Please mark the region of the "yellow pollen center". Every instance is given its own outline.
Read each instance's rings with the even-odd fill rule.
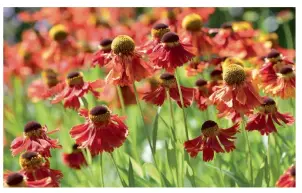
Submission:
[[[66,80],[68,85],[71,87],[79,85],[82,85],[84,82],[82,73],[78,74],[80,75],[71,78],[67,78],[67,80]]]
[[[202,134],[207,137],[213,137],[218,135],[219,133],[219,129],[218,125],[216,125],[214,126],[202,129]]]
[[[267,105],[262,105],[258,107],[259,111],[265,114],[271,113],[275,113],[277,110],[276,104],[265,104]]]
[[[106,113],[99,115],[93,115],[89,114],[89,119],[94,123],[106,123],[110,118],[110,113],[108,110]]]
[[[45,84],[50,88],[56,85],[57,85],[58,81],[59,82],[57,78],[57,74],[52,70],[50,69],[48,69],[42,72],[42,79]]]
[[[160,81],[161,85],[167,88],[172,88],[176,87],[176,79],[175,78],[173,79],[167,79],[169,80],[165,79],[160,79]]]
[[[223,69],[223,80],[229,85],[238,85],[243,83],[246,79],[246,75],[243,67],[240,66],[236,64],[230,64],[232,65],[225,66]]]
[[[28,132],[24,132],[24,135],[27,137],[37,137],[41,136],[42,132],[42,127],[41,129],[29,131]]]
[[[26,171],[33,170],[39,168],[43,163],[43,159],[41,155],[36,156],[38,157],[33,157],[29,160],[24,158],[23,159],[21,154],[19,161],[19,163],[22,169]]]
[[[203,24],[202,23],[202,18],[197,14],[193,13],[188,15],[183,19],[182,24],[182,26],[185,30],[194,32],[195,31],[200,31],[201,28]]]
[[[163,35],[167,33],[168,32],[170,32],[170,29],[168,28],[164,28],[156,29],[152,28],[151,33],[151,34],[153,38],[157,38],[161,39]]]
[[[120,54],[125,55],[133,53],[134,49],[135,49],[135,45],[134,40],[130,37],[126,35],[119,35],[112,41],[111,48],[115,54]]]

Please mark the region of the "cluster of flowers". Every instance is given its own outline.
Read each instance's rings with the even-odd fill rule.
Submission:
[[[212,161],[215,153],[230,152],[234,150],[236,135],[239,131],[239,125],[248,117],[245,127],[247,131],[257,130],[262,135],[268,135],[273,132],[277,132],[275,125],[293,124],[294,117],[286,113],[280,113],[272,96],[287,99],[295,97],[295,75],[294,50],[282,48],[278,43],[277,34],[264,34],[245,21],[225,23],[219,28],[208,28],[204,26],[210,15],[216,10],[212,8],[155,8],[134,20],[135,10],[130,8],[44,8],[34,13],[23,12],[19,16],[23,21],[34,22],[44,19],[54,26],[50,29],[29,30],[24,32],[22,41],[14,46],[4,45],[4,65],[5,81],[9,86],[9,76],[14,75],[23,78],[42,71],[42,78],[32,82],[28,89],[28,96],[33,102],[50,99],[52,104],[63,101],[64,107],[74,109],[85,119],[85,123],[74,126],[69,133],[76,143],[71,154],[64,154],[64,161],[72,168],[79,168],[86,163],[80,148],[88,148],[92,156],[107,152],[111,152],[122,145],[128,136],[128,129],[124,122],[125,118],[111,113],[110,108],[121,108],[122,102],[118,100],[116,86],[120,88],[125,105],[135,104],[135,81],[146,81],[139,91],[139,98],[151,104],[161,106],[168,97],[175,101],[181,109],[189,107],[195,102],[200,111],[206,111],[209,105],[215,105],[219,113],[218,117],[229,117],[234,123],[232,127],[224,129],[211,119],[202,123],[200,136],[184,141],[184,147],[191,157],[195,157],[202,151],[204,161]],[[59,186],[59,180],[63,177],[61,172],[49,168],[50,148],[61,148],[57,141],[48,138],[47,127],[33,121],[26,124],[23,137],[16,138],[11,145],[12,155],[24,152],[20,157],[21,170],[17,173],[10,173],[5,175],[7,186]],[[184,64],[188,77],[197,77],[206,73],[210,80],[198,79],[194,89],[179,85],[175,71]],[[105,70],[106,78],[90,82],[85,80],[81,70],[97,66]],[[82,109],[80,101],[90,91],[97,99],[110,103],[109,107],[102,105],[89,109]],[[295,169],[291,167],[276,186],[295,186]],[[259,96],[259,90],[263,91],[266,96]],[[248,63],[252,68],[246,68]]]

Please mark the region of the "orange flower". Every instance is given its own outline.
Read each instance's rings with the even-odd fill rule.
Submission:
[[[239,124],[238,123],[231,127],[227,129],[225,129],[219,128],[216,122],[209,120],[203,123],[201,130],[201,135],[191,140],[186,141],[184,144],[185,150],[189,153],[192,158],[196,157],[199,152],[203,152],[203,160],[207,162],[213,160],[214,156],[214,152],[219,153],[232,152],[235,148],[234,139],[236,139],[235,134],[240,131],[238,131]]]
[[[247,77],[246,73],[241,63],[236,59],[229,58],[224,62],[222,67],[223,69],[223,76],[224,84],[216,89],[213,94],[209,98],[212,104],[215,104],[220,113],[231,112],[234,110],[240,113],[244,113],[256,107],[261,104],[261,100],[259,94],[255,90],[251,82]]]
[[[176,101],[180,108],[181,107],[182,107],[176,80],[173,74],[167,73],[165,73],[160,76],[159,84],[156,90],[145,93],[144,92],[143,100],[154,104],[158,106],[161,106],[164,102],[166,98],[166,90],[168,90],[171,98]],[[182,94],[183,99],[184,107],[187,107],[191,105],[193,100],[194,94],[194,89],[181,86],[180,87]]]
[[[134,83],[134,81],[139,81],[146,77],[151,76],[153,70],[151,66],[146,62],[142,58],[142,54],[135,50],[135,44],[133,39],[128,36],[124,35],[120,35],[114,39],[111,45],[111,49],[112,49],[111,53],[106,56],[112,58],[105,67],[110,70],[106,78],[106,81],[115,85],[119,85],[124,86],[129,85]]]
[[[286,187],[296,187],[296,169],[295,165],[293,165],[287,169],[284,174],[280,176],[280,177],[276,183],[276,186],[279,187],[285,188]]]

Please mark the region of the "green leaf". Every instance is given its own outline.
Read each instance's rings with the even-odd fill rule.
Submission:
[[[153,179],[159,184],[161,185],[161,179],[160,174],[154,165],[150,163],[145,163],[143,166],[143,167],[148,175]]]
[[[142,168],[140,164],[139,163],[138,164],[136,160],[129,156],[130,157],[130,161],[131,161],[134,172],[140,177],[142,178],[144,177],[144,173]]]
[[[135,181],[134,176],[132,163],[130,157],[129,160],[129,164],[128,179],[129,187],[135,187]]]
[[[152,150],[154,155],[156,152],[156,143],[157,139],[158,125],[158,121],[159,115],[161,108],[162,107],[158,107],[158,108],[155,118],[153,126],[152,139],[152,145],[153,149]]]

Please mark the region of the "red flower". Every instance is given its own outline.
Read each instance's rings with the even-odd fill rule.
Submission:
[[[201,132],[202,134],[196,138],[189,140],[184,143],[184,146],[186,150],[190,155],[192,158],[196,157],[198,153],[202,151],[203,153],[203,160],[207,162],[213,160],[214,156],[214,152],[219,153],[232,152],[235,148],[234,139],[237,139],[234,135],[238,132],[239,132],[237,129],[239,125],[239,123],[238,123],[231,127],[227,129],[225,129],[219,128],[216,122],[209,120],[202,125]],[[220,145],[220,143],[222,144],[224,148]]]
[[[44,179],[50,176],[51,180],[51,181],[48,185],[48,187],[59,187],[59,182],[62,177],[63,179],[63,174],[60,172],[62,171],[50,169],[50,165],[49,160],[44,158],[36,152],[31,152],[29,151],[24,153],[20,156],[20,164],[21,168],[20,173],[26,176],[27,181],[35,181]]]
[[[214,48],[215,48],[212,40],[208,33],[202,28],[203,24],[202,19],[198,14],[193,13],[188,15],[182,20],[182,26],[184,30],[185,30],[181,36],[183,40],[183,43],[193,45],[193,47],[197,48],[195,53],[194,54],[199,56],[203,55],[207,55],[208,56],[214,53]]]
[[[123,144],[126,139],[128,135],[128,127],[124,124],[123,119],[125,118],[121,118],[116,115],[112,115],[110,111],[104,106],[97,106],[90,110],[84,109],[80,110],[78,113],[86,119],[85,123],[73,127],[70,132],[71,137],[75,139],[80,148],[89,148],[92,155],[96,155],[103,152],[103,151],[108,152],[113,152],[114,149],[119,147]]]
[[[253,115],[249,116],[249,118],[248,122],[246,126],[246,130],[250,131],[257,130],[262,134],[260,135],[268,135],[268,134],[273,132],[277,132],[276,128],[274,124],[275,123],[279,124],[277,125],[282,125],[281,122],[285,123],[285,124],[289,125],[293,124],[295,118],[288,114],[283,114],[278,112],[275,101],[273,99],[269,98],[264,98],[263,102],[259,108],[258,107],[259,112]]]
[[[66,82],[59,83],[59,84],[51,89],[48,95],[53,95],[54,93],[58,93],[51,102],[54,104],[64,100],[64,107],[66,108],[79,109],[80,107],[80,103],[79,98],[83,97],[89,90],[94,96],[98,98],[100,94],[96,90],[96,89],[101,88],[104,84],[105,83],[101,80],[97,80],[92,82],[84,82],[82,73],[78,72],[72,72],[68,74]],[[60,92],[57,91],[59,90]]]
[[[160,76],[160,83],[156,90],[145,93],[143,97],[143,100],[154,104],[158,106],[161,106],[166,98],[166,90],[168,90],[169,94],[172,99],[176,101],[179,106],[182,107],[176,80],[173,74],[165,73]],[[184,107],[187,107],[191,105],[193,100],[194,94],[194,89],[181,86],[180,87],[183,97]]]
[[[87,163],[83,154],[81,150],[79,149],[77,144],[74,144],[72,148],[72,153],[63,153],[62,156],[63,163],[69,167],[75,169],[81,169],[81,166],[86,165],[87,165]]]
[[[229,58],[224,62],[223,67],[223,76],[224,84],[216,89],[213,94],[209,98],[212,104],[215,104],[220,113],[231,112],[234,110],[240,113],[244,113],[250,110],[259,105],[260,105],[261,101],[259,94],[255,90],[251,82],[247,77],[246,73],[240,62],[236,59]]]
[[[26,177],[22,175],[23,174],[17,172],[17,173],[10,172],[8,173],[4,173],[4,187],[27,187],[36,188],[47,187],[51,187],[51,181],[52,181],[50,177],[47,177],[40,180],[30,181],[28,181],[25,179]]]
[[[139,50],[143,50],[141,51],[147,54],[151,54],[154,48],[159,44],[160,44],[161,40],[162,37],[165,33],[170,32],[169,26],[165,24],[161,23],[158,23],[153,26],[151,31],[152,39],[148,41],[143,45],[139,47]]]
[[[203,111],[207,109],[208,105],[208,97],[210,96],[211,92],[208,88],[208,82],[203,79],[198,79],[195,84],[196,84],[197,88],[196,89],[194,98],[196,102],[199,109]]]
[[[276,183],[276,186],[279,187],[285,188],[286,187],[296,187],[296,169],[295,165],[293,165],[287,169],[284,174],[280,176],[280,177]]]
[[[24,128],[24,136],[15,138],[11,144],[11,149],[13,157],[23,151],[33,151],[38,152],[44,157],[51,157],[50,150],[50,148],[61,148],[61,145],[58,144],[58,140],[54,140],[48,137],[47,135],[58,131],[58,129],[54,130],[50,132],[47,132],[48,129],[46,125],[42,127],[38,122],[32,121],[26,124]]]
[[[93,55],[92,67],[96,67],[94,66],[99,65],[99,67],[102,67],[108,63],[108,62],[112,59],[103,54],[107,54],[111,52],[111,46],[112,40],[110,39],[105,39],[100,42],[99,50]]]
[[[28,88],[27,92],[28,96],[33,102],[37,102],[41,100],[43,100],[49,97],[47,94],[49,93],[50,89],[51,88],[57,85],[59,81],[58,82],[57,74],[51,69],[47,69],[42,72],[42,79],[38,79],[32,82]],[[58,93],[54,93],[52,94],[56,94]]]
[[[177,67],[181,66],[192,59],[194,55],[188,50],[192,48],[190,45],[180,42],[177,34],[172,32],[166,32],[161,39],[161,43],[156,46],[155,47],[150,55],[151,59],[155,66],[166,69],[169,72],[174,72],[174,71]]]
[[[199,15],[201,18],[203,23],[206,23],[208,20],[211,14],[213,14],[215,12],[215,8],[211,7],[190,7],[186,8],[183,8],[183,9],[182,13],[178,15],[178,19],[181,21],[182,21],[184,17],[190,14],[194,14],[192,13]]]
[[[134,81],[139,81],[146,77],[150,76],[153,70],[151,66],[146,62],[142,58],[141,54],[135,50],[135,45],[133,39],[125,35],[121,35],[116,37],[113,41],[111,46],[112,50],[111,52],[107,57],[113,58],[109,62],[105,67],[110,70],[106,78],[107,83],[112,83],[116,85],[126,86],[134,83]]]

